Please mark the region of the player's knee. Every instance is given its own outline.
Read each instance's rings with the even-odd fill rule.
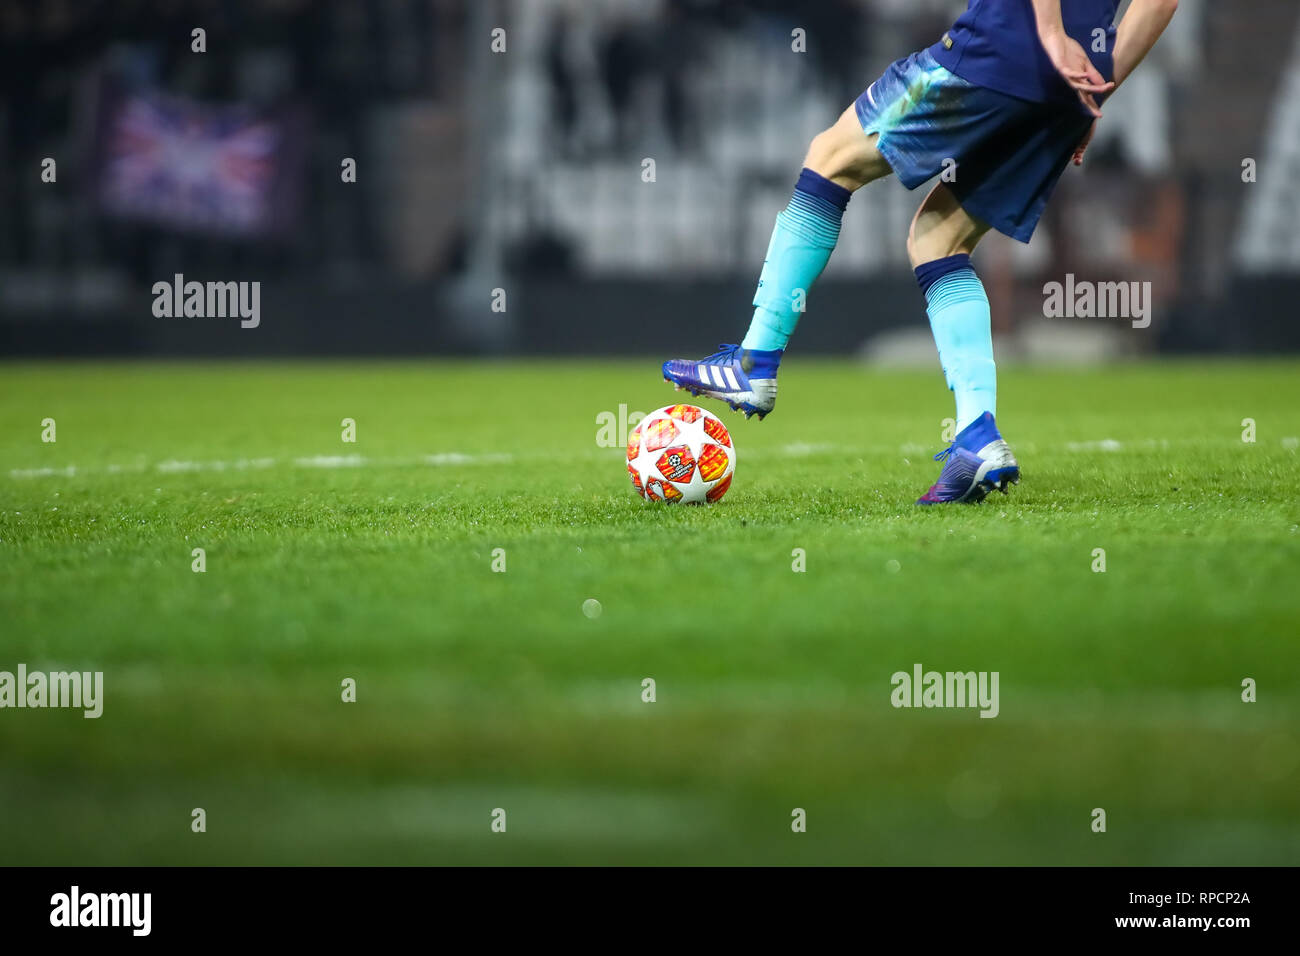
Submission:
[[[832,126],[813,137],[809,145],[805,160],[805,166],[829,179],[840,173],[843,162],[843,151],[838,148],[836,129]]]
[[[825,178],[854,191],[874,178],[869,167],[869,143],[859,128],[853,136],[846,135],[841,125],[837,124],[816,135],[810,142],[804,165]]]
[[[918,229],[917,219],[913,219],[908,231],[906,239],[906,250],[913,269],[924,263],[945,257],[947,253],[936,251],[938,244],[932,230],[924,232]]]
[[[925,263],[960,254],[971,254],[989,227],[966,214],[951,196],[939,194],[940,190],[936,189],[920,208],[910,224],[906,241],[906,250],[913,268]]]
[[[908,256],[913,268],[925,263],[964,253],[968,254],[973,251],[973,246],[961,241],[956,237],[936,230],[918,234],[914,225],[908,234],[906,247]]]
[[[915,220],[908,232],[906,244],[907,253],[913,268],[925,263],[964,253],[969,254],[973,252],[974,244],[965,235],[959,235],[948,229],[938,228],[919,230]]]

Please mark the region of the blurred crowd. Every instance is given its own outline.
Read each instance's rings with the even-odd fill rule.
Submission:
[[[1,151],[10,174],[3,178],[5,214],[0,231],[0,268],[70,271],[111,264],[139,277],[157,274],[171,258],[200,263],[254,259],[268,271],[368,263],[377,255],[372,195],[364,176],[353,191],[328,188],[339,179],[339,156],[355,157],[363,169],[375,143],[369,125],[376,107],[408,98],[436,99],[443,94],[433,62],[438,30],[452,26],[444,12],[456,5],[425,2],[358,3],[353,0],[0,0],[0,70],[3,74]],[[150,131],[159,163],[195,160],[195,152],[172,149],[212,105],[237,105],[253,116],[291,109],[306,122],[292,130],[295,138],[309,141],[275,146],[297,149],[296,185],[305,196],[292,235],[270,242],[257,235],[233,239],[175,221],[167,228],[121,216],[106,216],[96,191],[104,160],[107,90],[121,97],[163,95],[174,116],[161,118]],[[47,156],[57,161],[57,190],[37,177]]]
[[[310,0],[0,0],[0,150],[8,174],[0,182],[6,215],[0,222],[0,311],[39,300],[38,279],[57,292],[69,275],[148,280],[182,262],[256,266],[264,276],[447,276],[473,262],[493,269],[603,276],[750,276],[806,146],[893,59],[934,42],[964,5],[958,0]],[[1223,233],[1238,230],[1236,182],[1220,172],[1266,141],[1275,79],[1286,71],[1297,17],[1293,0],[1262,0],[1250,19],[1199,0],[1183,0],[1171,28],[1142,69],[1110,104],[1091,148],[1086,176],[1067,175],[1033,248],[992,252],[1010,295],[1066,263],[1097,272],[1119,262],[1148,271],[1168,296],[1183,295],[1185,282],[1224,282]],[[881,239],[904,227],[915,201],[890,185],[872,186],[858,198],[828,275],[843,278],[895,271],[905,261],[902,245]],[[221,217],[194,212],[259,197],[263,227],[232,235]],[[213,183],[167,174],[210,157]],[[656,192],[636,189],[645,158],[661,163]],[[338,189],[342,156],[357,161],[355,188]],[[41,180],[42,161],[58,159],[58,189]],[[206,53],[193,51],[194,29],[203,28]],[[489,46],[497,27],[505,27],[506,48]]]
[[[588,5],[565,3],[549,4],[543,51],[545,77],[549,87],[556,151],[565,158],[579,158],[602,152],[621,153],[639,142],[639,133],[648,120],[662,124],[674,148],[683,152],[699,146],[702,133],[690,77],[710,56],[713,37],[755,31],[788,36],[787,24],[796,24],[819,38],[818,54],[813,61],[817,81],[845,96],[860,79],[855,72],[861,54],[855,43],[872,17],[871,6],[852,0],[830,0],[812,5],[791,0],[666,0],[661,4]],[[606,108],[613,121],[602,125],[599,113]],[[648,99],[654,116],[646,116],[642,106]]]

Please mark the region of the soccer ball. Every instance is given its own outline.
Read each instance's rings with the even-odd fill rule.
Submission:
[[[735,468],[736,452],[727,428],[716,416],[695,405],[679,404],[662,408],[646,416],[630,434],[627,446],[627,468],[636,491],[646,500],[685,504],[700,504],[718,501],[729,488]]]

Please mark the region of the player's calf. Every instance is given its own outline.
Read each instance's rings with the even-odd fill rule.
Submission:
[[[825,267],[838,239],[842,216],[853,190],[891,171],[876,147],[874,138],[863,131],[852,106],[834,124],[813,139],[789,204],[777,217],[754,300],[750,327],[740,345],[724,345],[719,352],[700,360],[673,359],[663,364],[663,378],[681,389],[727,402],[732,408],[763,417],[773,409],[776,397],[776,374],[782,354],[803,313],[808,293]]]

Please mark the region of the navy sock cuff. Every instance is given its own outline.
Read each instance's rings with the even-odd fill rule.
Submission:
[[[810,194],[831,203],[841,211],[845,210],[852,193],[847,189],[834,183],[812,170],[806,167],[802,169],[794,190]]]
[[[914,270],[917,281],[924,295],[935,283],[945,276],[955,272],[970,268],[970,254],[959,254],[921,264]]]

